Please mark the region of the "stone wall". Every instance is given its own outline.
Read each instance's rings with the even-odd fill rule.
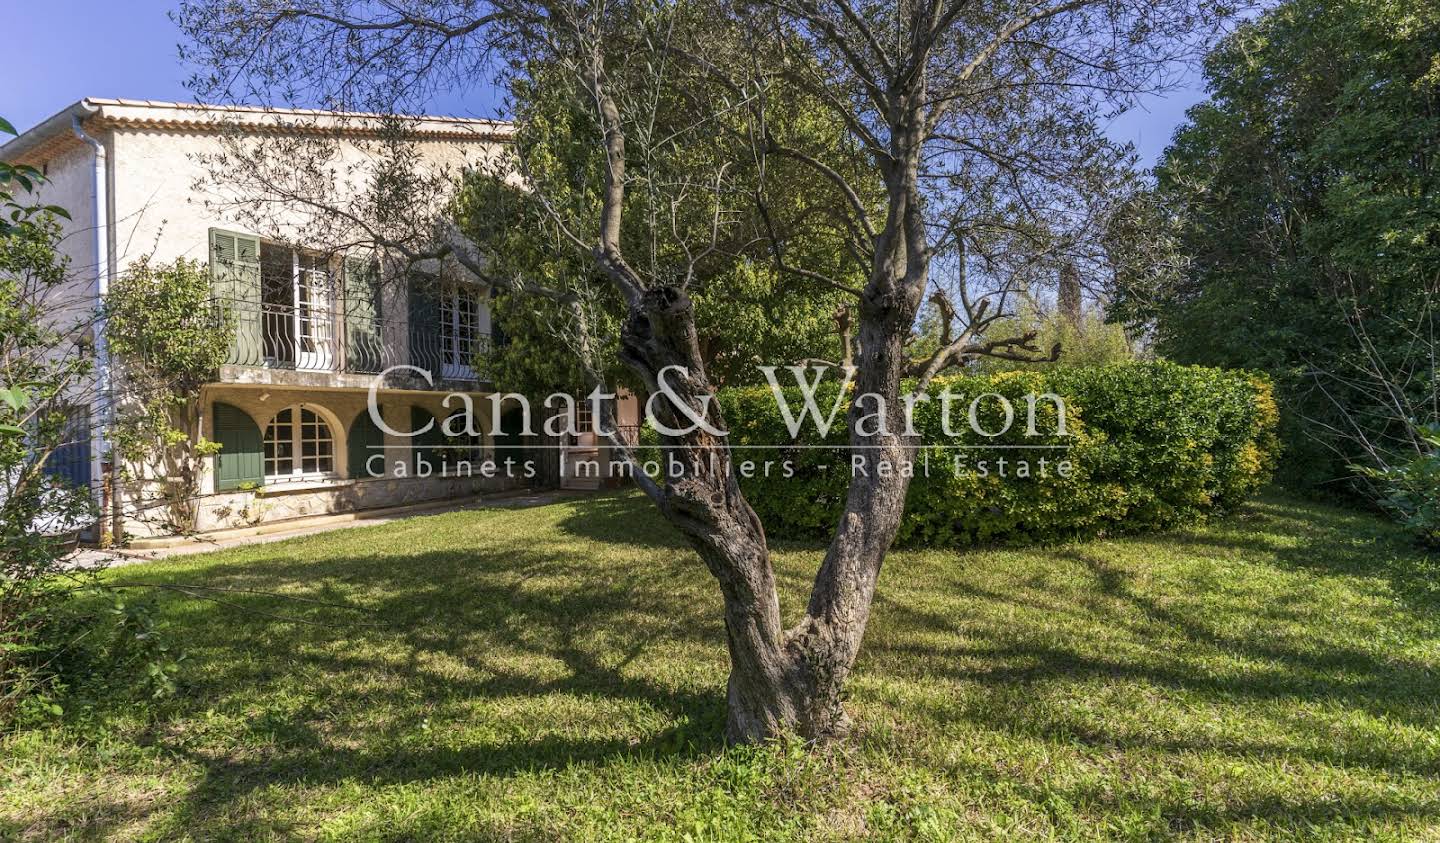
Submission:
[[[202,473],[196,530],[205,531],[255,525],[296,518],[394,506],[526,487],[533,480],[519,467],[508,475],[504,467],[505,453],[496,454],[490,433],[491,417],[488,393],[446,393],[435,391],[377,390],[377,402],[387,426],[400,433],[411,430],[411,407],[421,407],[433,415],[438,425],[470,400],[475,424],[485,439],[481,456],[456,476],[412,477],[412,451],[408,437],[386,434],[381,476],[350,476],[347,455],[349,428],[359,416],[368,413],[369,391],[356,389],[289,388],[270,385],[209,384],[201,393],[201,433],[213,439],[211,424],[215,403],[224,402],[248,414],[263,434],[273,416],[287,407],[304,405],[326,421],[334,442],[334,473],[322,479],[275,483],[244,491],[216,491],[211,458]],[[160,484],[151,484],[126,500],[126,534],[137,538],[166,534],[162,507],[155,505]],[[486,466],[485,458],[498,459],[503,464]]]
[[[222,492],[209,495],[202,500],[197,528],[201,532],[269,523],[310,516],[325,515],[413,504],[443,499],[462,498],[484,492],[496,492],[523,487],[523,481],[500,477],[482,478],[477,467],[472,477],[391,478],[333,481],[322,488],[301,485],[268,487],[253,491]]]

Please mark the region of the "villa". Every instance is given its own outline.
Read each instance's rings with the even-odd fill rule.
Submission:
[[[337,144],[337,164],[352,181],[364,182],[382,116],[90,98],[73,104],[0,148],[0,159],[32,165],[46,174],[41,201],[66,208],[71,217],[63,244],[74,275],[64,306],[93,311],[128,264],[143,254],[162,263],[185,257],[208,265],[215,300],[227,312],[235,334],[226,362],[199,394],[200,433],[222,448],[205,461],[195,530],[202,531],[501,491],[529,483],[596,487],[601,480],[564,472],[566,464],[603,456],[592,435],[538,443],[540,471],[532,476],[455,471],[426,456],[456,443],[440,441],[439,424],[453,409],[444,396],[462,392],[479,408],[498,390],[474,362],[493,339],[489,287],[452,261],[409,270],[414,284],[377,284],[377,264],[388,257],[373,251],[344,253],[247,228],[223,203],[208,202],[202,185],[214,183],[213,162],[229,136],[304,133],[322,135]],[[112,481],[110,426],[124,378],[107,376],[124,365],[106,358],[103,321],[94,327],[100,386],[92,403],[74,407],[76,438],[51,459],[53,470],[93,489],[105,528],[115,537],[154,534],[158,529]],[[493,156],[510,140],[511,126],[500,121],[426,116],[408,121],[404,130],[422,166],[453,173]],[[498,457],[488,412],[477,412],[478,434],[460,447],[465,463]],[[635,399],[627,396],[618,403],[621,424],[635,424]],[[366,403],[374,387],[384,424],[378,426]],[[301,231],[305,208],[282,209]],[[412,438],[390,435],[429,428],[429,434]],[[397,366],[404,372],[376,379]]]

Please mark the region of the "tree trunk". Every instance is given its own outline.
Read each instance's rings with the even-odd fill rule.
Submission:
[[[787,733],[818,741],[843,735],[850,725],[842,704],[845,682],[861,646],[881,562],[898,528],[909,483],[901,464],[914,458],[914,446],[903,437],[904,417],[898,395],[904,362],[903,337],[916,305],[901,293],[891,293],[862,304],[860,326],[861,365],[855,393],[884,395],[887,432],[862,436],[857,421],[876,409],[857,399],[849,410],[853,444],[866,458],[866,470],[852,479],[843,517],[818,574],[805,618],[787,633],[782,627],[775,581],[762,524],[740,492],[726,441],[703,430],[662,439],[667,482],[654,492],[662,514],[685,535],[722,588],[730,665],[726,738],[733,743],[758,742]],[[724,431],[724,418],[714,403],[696,338],[690,303],[682,290],[664,286],[645,291],[631,309],[622,333],[622,357],[656,393],[665,367],[682,366],[685,373],[668,372],[664,383],[698,416]],[[654,406],[656,418],[670,428],[686,428],[693,424],[662,398]],[[888,460],[893,470],[885,474],[875,467]]]
[[[863,639],[881,563],[898,529],[909,481],[903,464],[913,459],[915,444],[907,438],[899,392],[906,359],[903,346],[927,282],[929,260],[918,183],[919,152],[924,133],[924,83],[920,81],[906,99],[906,124],[895,135],[894,164],[887,166],[888,209],[884,230],[876,239],[870,280],[860,300],[856,391],[850,408],[851,446],[865,456],[865,469],[850,482],[845,510],[815,582],[805,618],[790,631],[784,630],[763,526],[740,491],[726,438],[694,426],[693,419],[705,419],[714,430],[727,430],[701,355],[691,302],[681,288],[667,285],[646,287],[623,258],[620,247],[620,223],[624,197],[625,143],[617,106],[605,90],[599,50],[587,54],[581,75],[598,106],[607,158],[605,190],[595,259],[627,299],[628,313],[621,332],[620,359],[641,376],[651,396],[664,390],[675,398],[656,401],[654,415],[665,427],[689,432],[661,437],[666,483],[640,482],[662,513],[690,542],[722,588],[730,661],[726,738],[733,743],[758,742],[788,733],[819,741],[845,734],[850,725],[843,706],[844,686]],[[862,401],[867,394],[882,398],[883,428],[865,433],[857,423],[868,412]],[[882,462],[889,462],[891,471],[877,471]]]
[[[732,672],[728,693],[730,713],[726,737],[733,742],[750,742],[775,736],[796,727],[799,693],[791,658],[786,655],[776,587],[762,524],[740,492],[727,442],[701,428],[679,436],[661,436],[666,483],[651,491],[663,515],[677,527],[695,549],[721,587]],[[662,372],[671,366],[682,369],[664,374],[664,384],[694,415],[725,431],[721,410],[709,399],[713,392],[699,351],[691,302],[682,290],[672,286],[647,289],[632,303],[621,336],[621,358],[643,378],[650,393],[660,392]],[[653,411],[658,421],[673,429],[692,428],[694,423],[664,398],[656,398]]]

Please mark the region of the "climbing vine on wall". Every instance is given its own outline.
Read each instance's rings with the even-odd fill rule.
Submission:
[[[111,288],[105,309],[106,332],[115,372],[117,408],[114,444],[127,496],[141,517],[171,532],[192,532],[197,521],[201,462],[220,448],[200,434],[200,389],[215,378],[232,342],[233,325],[211,305],[210,278],[203,264],[181,258],[173,263],[154,263],[144,257],[132,263]]]

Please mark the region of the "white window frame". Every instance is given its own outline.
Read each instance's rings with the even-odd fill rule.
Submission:
[[[337,278],[328,258],[320,253],[270,241],[260,241],[260,266],[265,267],[264,253],[267,249],[288,253],[290,268],[288,321],[295,369],[310,371],[335,371],[337,359],[337,334],[339,327],[336,311],[337,293]],[[317,303],[311,292],[319,290],[321,300]],[[302,267],[302,259],[312,265]]]
[[[332,371],[336,358],[336,281],[335,274],[324,256],[299,250],[292,250],[295,333],[297,348],[297,369]],[[304,262],[312,264],[308,268]]]
[[[274,484],[332,479],[336,477],[336,443],[333,425],[327,417],[305,403],[296,403],[282,408],[272,415],[262,434],[262,453],[264,480],[265,484]],[[290,455],[283,458],[279,456],[279,445],[284,444],[271,435],[276,428],[280,414],[290,412],[289,435]],[[307,437],[305,429],[305,413],[311,414],[316,422],[316,437]],[[316,444],[316,454],[311,457],[305,456],[305,445]],[[314,459],[318,467],[308,471],[304,468],[306,459]],[[281,460],[289,461],[289,471],[279,470]],[[328,459],[329,469],[319,467]],[[319,435],[322,430],[326,435]]]
[[[472,363],[480,345],[483,335],[481,318],[483,303],[479,289],[469,285],[453,284],[441,288],[439,311],[442,370],[442,376],[450,379],[473,380],[477,379]],[[473,306],[468,336],[462,336],[463,321],[461,306],[461,301],[470,301]],[[462,343],[466,352],[462,354]]]

